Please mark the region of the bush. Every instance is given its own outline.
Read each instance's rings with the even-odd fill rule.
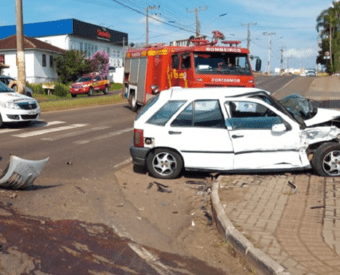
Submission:
[[[55,85],[54,90],[52,90],[52,94],[59,97],[66,97],[68,94],[69,90],[68,86],[65,85],[59,82],[55,83]]]
[[[32,84],[26,83],[26,86],[32,89],[33,93],[38,94],[44,94],[44,89],[42,88],[42,84]]]

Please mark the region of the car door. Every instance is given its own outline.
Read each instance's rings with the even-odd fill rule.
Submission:
[[[174,118],[167,124],[167,142],[169,146],[179,151],[183,157],[185,168],[190,169],[224,170],[233,168],[233,150],[231,141],[227,130],[225,126],[225,120],[224,115],[220,106],[219,100],[197,100],[190,103]]]
[[[234,169],[274,169],[300,167],[302,166],[300,155],[300,148],[299,125],[291,121],[287,122],[287,117],[270,105],[257,99],[248,98],[243,100],[235,100],[224,103],[230,116],[226,121],[232,141],[234,152]]]
[[[101,79],[100,76],[97,76],[93,79],[94,83],[94,87],[93,88],[98,91],[99,89],[100,91],[100,83]]]

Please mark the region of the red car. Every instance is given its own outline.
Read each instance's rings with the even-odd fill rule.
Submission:
[[[88,96],[92,96],[94,92],[104,91],[102,93],[107,94],[111,85],[110,81],[106,79],[101,78],[101,76],[97,73],[93,73],[85,75],[84,75],[71,85],[70,90],[72,97],[76,97],[78,93],[79,94],[88,94]]]

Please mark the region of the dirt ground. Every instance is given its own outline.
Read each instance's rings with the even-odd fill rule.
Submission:
[[[19,232],[18,242],[13,241],[9,244],[5,236],[0,231],[0,267],[6,267],[9,272],[3,274],[26,274],[24,271],[33,270],[39,265],[34,256],[44,252],[40,242],[33,240],[40,234],[55,230],[65,230],[65,224],[80,223],[77,228],[85,228],[88,232],[94,224],[106,226],[117,234],[149,248],[164,252],[196,258],[215,268],[222,270],[226,274],[248,274],[256,272],[235,254],[234,249],[225,242],[217,231],[212,218],[210,202],[210,187],[212,179],[208,174],[198,173],[186,173],[180,178],[173,180],[159,180],[148,176],[145,171],[128,164],[122,168],[111,173],[111,175],[102,179],[81,179],[71,182],[58,182],[46,177],[38,178],[31,190],[21,191],[16,191],[0,189],[0,227],[2,222],[6,224],[7,236],[15,236],[7,232],[13,222],[13,229]],[[73,253],[75,248],[71,240],[63,239],[61,243],[51,235],[47,235],[47,241],[53,243],[54,250],[59,250],[63,252],[63,257],[82,257]],[[38,270],[27,274],[60,274],[58,273],[44,273]],[[28,230],[36,234],[32,238],[25,236]],[[7,254],[1,253],[2,248],[7,246]],[[57,252],[56,257],[62,257]],[[25,244],[25,239],[30,245]],[[90,244],[94,245],[95,239]],[[59,244],[63,249],[58,248]]]
[[[122,189],[126,199],[132,203],[139,211],[139,218],[146,219],[157,227],[175,243],[174,246],[182,248],[182,253],[195,257],[215,267],[222,269],[227,274],[254,274],[255,270],[246,264],[243,259],[236,255],[235,250],[225,242],[217,230],[212,215],[210,201],[211,184],[213,179],[209,174],[203,173],[184,173],[182,177],[174,180],[161,180],[150,177],[143,169],[129,165],[114,173],[118,182]]]

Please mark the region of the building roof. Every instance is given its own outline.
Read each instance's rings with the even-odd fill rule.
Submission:
[[[48,43],[38,40],[37,39],[24,36],[24,48],[27,49],[37,49],[51,51],[61,53],[65,55],[66,51],[60,48],[54,46]],[[16,50],[17,48],[17,42],[16,35],[13,35],[9,37],[4,39],[0,39],[0,50]]]

